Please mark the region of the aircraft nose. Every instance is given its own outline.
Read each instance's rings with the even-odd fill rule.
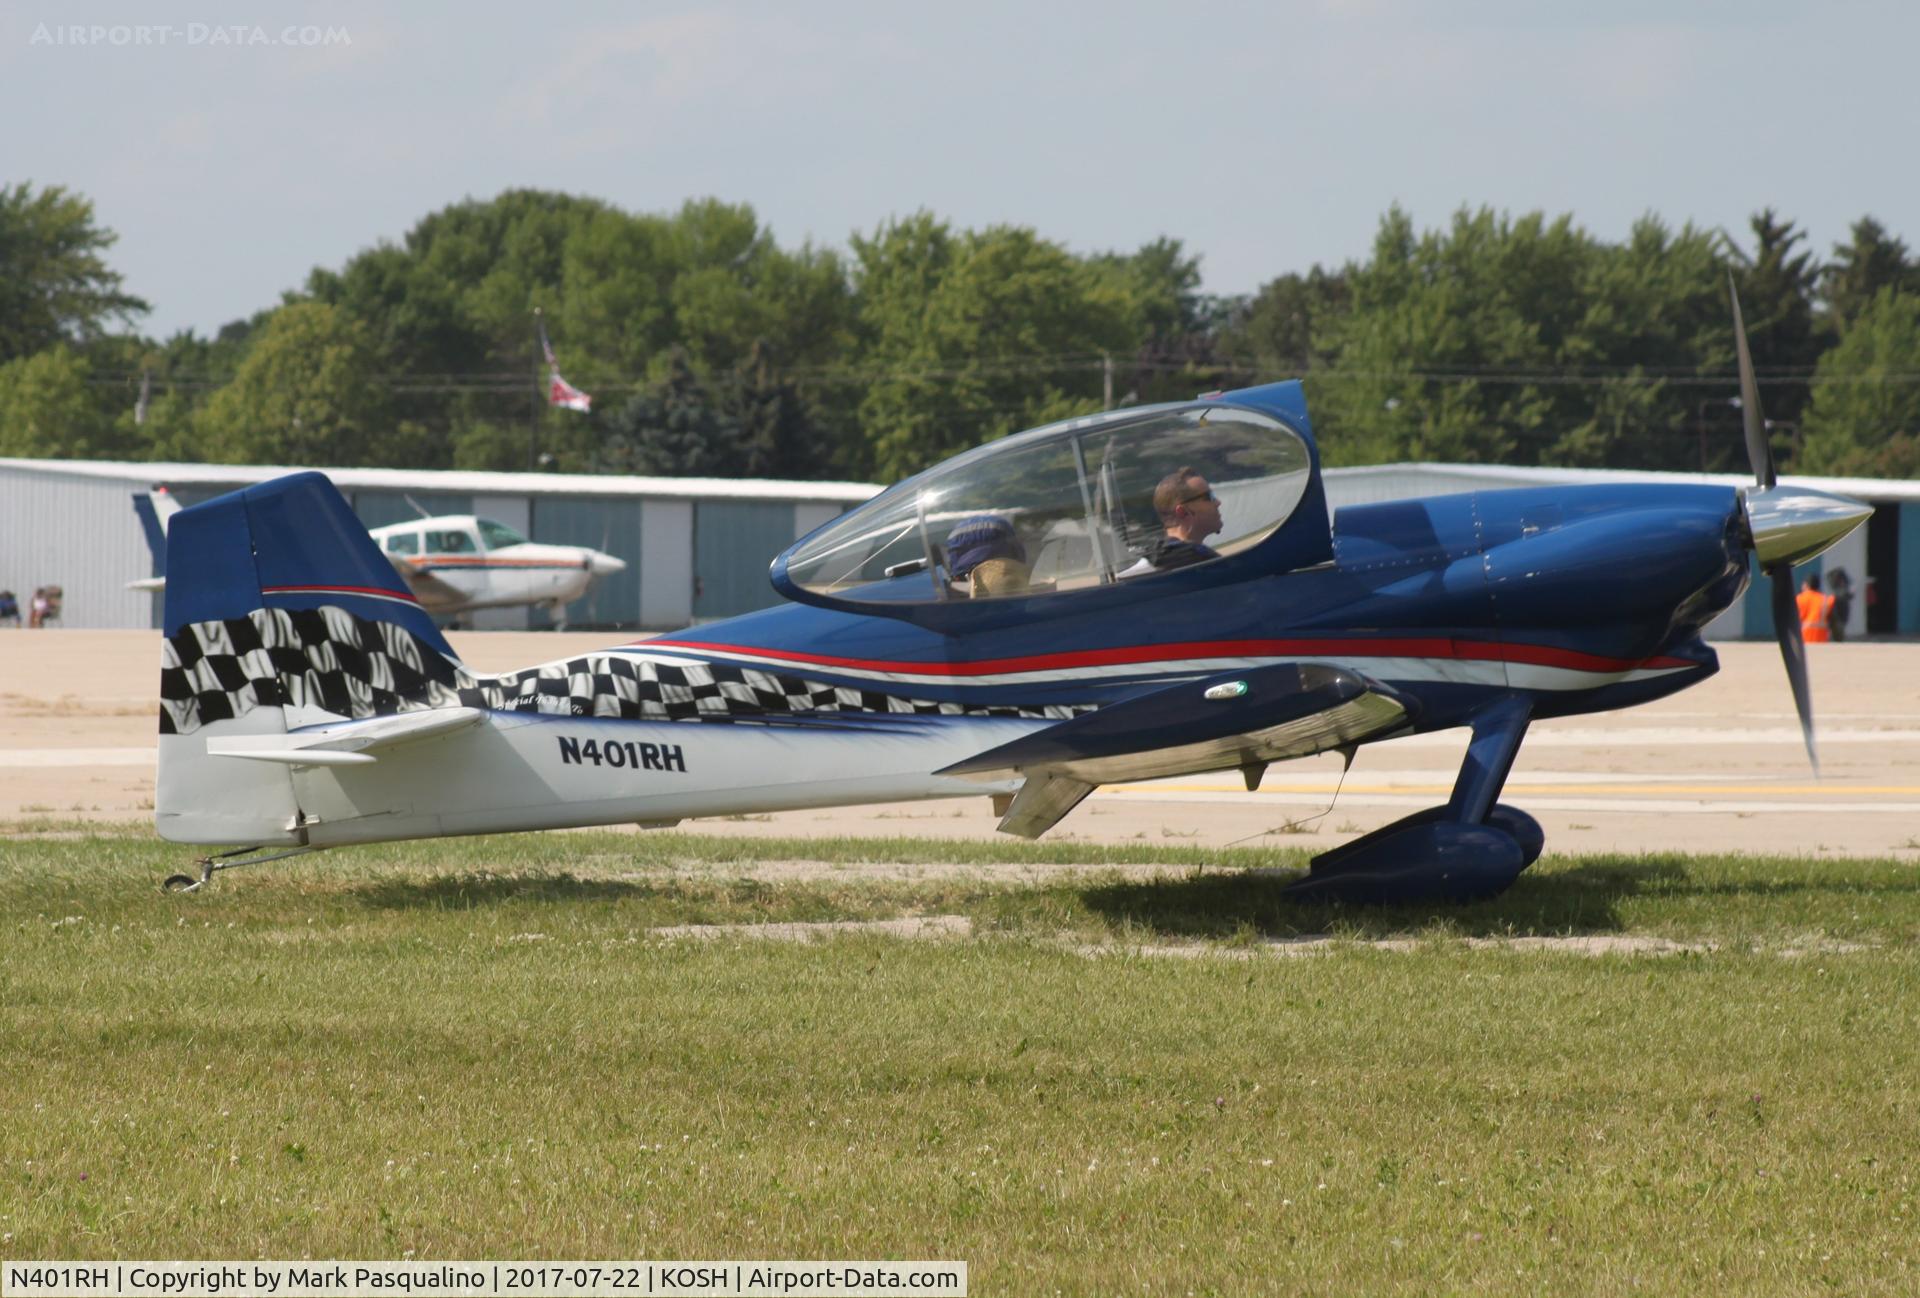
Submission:
[[[590,551],[588,564],[591,574],[597,578],[609,577],[625,571],[628,565],[625,561],[615,556],[598,551]]]
[[[1870,516],[1873,507],[1852,498],[1809,488],[1781,484],[1764,490],[1747,492],[1746,510],[1755,552],[1763,568],[1770,569],[1780,563],[1799,564],[1814,558],[1845,537]]]

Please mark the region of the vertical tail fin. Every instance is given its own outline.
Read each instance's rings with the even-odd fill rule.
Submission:
[[[167,532],[169,581],[164,621],[169,636],[188,624],[243,618],[265,608],[293,610],[338,607],[360,618],[399,626],[445,656],[454,652],[332,483],[322,474],[307,471],[236,491],[176,514]]]
[[[179,512],[167,528],[167,562],[156,823],[163,836],[178,841],[213,843],[301,842],[302,816],[289,766],[207,753],[208,738],[285,732],[292,726],[451,703],[460,668],[451,648],[331,482],[311,471],[243,489]]]

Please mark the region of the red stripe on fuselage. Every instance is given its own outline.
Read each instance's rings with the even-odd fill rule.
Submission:
[[[410,593],[379,588],[327,585],[286,586],[262,587],[262,593],[269,595],[292,595],[337,594],[379,597],[417,604],[417,600]]]
[[[449,568],[544,568],[573,570],[586,566],[584,560],[546,559],[484,559],[453,556],[431,555],[404,558],[409,565],[416,568],[444,567]]]
[[[1600,673],[1619,673],[1643,668],[1670,669],[1697,666],[1689,660],[1663,656],[1643,659],[1618,658],[1547,646],[1464,640],[1447,637],[1406,638],[1282,639],[1252,639],[1144,645],[964,662],[911,662],[855,659],[766,648],[669,639],[636,641],[629,648],[662,648],[763,657],[814,665],[900,674],[960,677],[1202,659],[1277,657],[1388,657],[1510,662]]]

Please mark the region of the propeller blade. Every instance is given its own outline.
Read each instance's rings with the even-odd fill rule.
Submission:
[[[1770,572],[1772,608],[1776,634],[1789,679],[1810,762],[1816,777],[1819,773],[1806,655],[1795,596],[1793,575],[1790,567],[1783,565]]]
[[[1776,483],[1775,469],[1768,441],[1751,357],[1737,292],[1730,269],[1729,274],[1729,289],[1732,306],[1741,396],[1741,405],[1747,451],[1759,487],[1763,490],[1771,489]]]

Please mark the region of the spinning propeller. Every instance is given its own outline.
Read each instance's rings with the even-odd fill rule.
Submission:
[[[1729,289],[1733,312],[1745,441],[1756,484],[1743,498],[1753,548],[1761,568],[1770,580],[1772,615],[1809,757],[1816,774],[1819,769],[1805,650],[1794,590],[1793,567],[1817,556],[1852,531],[1871,514],[1871,507],[1848,497],[1800,487],[1778,486],[1738,297],[1729,274]]]

